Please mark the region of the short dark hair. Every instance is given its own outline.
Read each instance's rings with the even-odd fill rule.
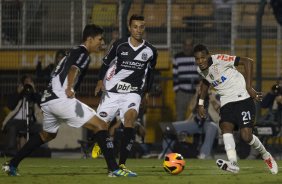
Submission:
[[[209,50],[208,49],[205,45],[201,44],[197,44],[194,48],[193,52],[195,55],[196,52],[200,52],[205,51],[207,55],[208,53],[209,55]]]
[[[131,25],[132,21],[135,20],[139,20],[144,21],[144,16],[135,14],[134,14],[130,17],[129,21],[129,25]]]
[[[87,40],[88,37],[94,37],[100,34],[103,34],[104,32],[103,28],[97,25],[93,24],[89,24],[87,25],[86,25],[83,31],[83,42]]]

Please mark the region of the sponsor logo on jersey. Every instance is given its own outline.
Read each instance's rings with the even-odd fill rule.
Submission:
[[[141,58],[146,61],[148,58],[148,54],[144,52],[144,54],[143,52]]]
[[[123,61],[121,65],[121,66],[129,68],[139,69],[143,69],[143,68],[145,64],[143,63],[138,62],[134,61]]]
[[[245,125],[251,122],[243,122],[244,126]]]
[[[98,114],[102,117],[107,117],[109,115],[105,112],[101,112]]]
[[[213,87],[215,87],[219,85],[220,84],[221,84],[226,80],[228,79],[224,76],[221,76],[221,78],[212,82]]]
[[[130,103],[132,104],[129,104],[128,108],[130,108],[136,106],[136,104],[134,103]]]
[[[131,91],[131,84],[129,83],[123,82],[119,82],[117,85],[117,92],[123,93],[127,93]]]
[[[119,82],[117,85],[116,90],[117,88],[117,92],[122,93],[128,93],[134,91],[138,91],[138,87],[132,87],[130,83],[123,82]]]
[[[235,56],[225,55],[218,55],[217,58],[219,60],[230,62],[235,60]]]
[[[114,76],[116,68],[116,65],[114,65],[109,71],[108,75],[106,77],[107,82],[108,81]]]
[[[128,53],[128,52],[123,51],[122,53],[121,51],[121,55],[126,55],[127,57]]]
[[[138,91],[138,87],[131,87],[131,91]]]

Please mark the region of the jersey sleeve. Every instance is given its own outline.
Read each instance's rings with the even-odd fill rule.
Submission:
[[[79,49],[75,49],[71,51],[69,56],[68,61],[69,63],[70,61],[71,65],[76,66],[80,71],[81,73],[87,66],[87,64],[89,59],[89,55],[87,53],[83,52],[78,48]]]

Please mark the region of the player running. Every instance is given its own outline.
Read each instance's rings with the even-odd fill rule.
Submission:
[[[256,92],[252,87],[252,60],[245,57],[239,57],[222,54],[211,55],[207,47],[201,44],[194,47],[194,54],[199,74],[204,78],[201,87],[201,92],[198,107],[199,115],[203,118],[205,118],[206,114],[204,106],[204,100],[207,94],[210,85],[215,89],[220,96],[221,105],[220,112],[221,119],[220,120],[220,127],[223,135],[223,139],[228,160],[228,162],[219,158],[216,162],[219,168],[234,173],[239,173],[239,167],[237,163],[237,158],[233,134],[234,128],[239,128],[241,138],[252,147],[259,152],[272,174],[278,174],[278,167],[276,162],[271,155],[265,148],[257,137],[252,134],[255,117],[255,105],[254,100],[259,101],[263,100],[261,92]],[[236,68],[239,64],[244,66],[246,80],[244,77]]]
[[[104,30],[100,27],[93,24],[85,26],[83,33],[83,43],[80,45],[72,49],[69,54],[62,59],[57,66],[53,74],[47,90],[45,90],[41,100],[41,108],[44,114],[43,127],[43,131],[32,137],[16,155],[16,156],[2,166],[2,170],[11,176],[15,176],[19,175],[17,168],[21,161],[26,157],[34,150],[43,144],[50,141],[55,138],[61,123],[65,123],[72,127],[78,128],[83,126],[96,133],[97,141],[101,148],[105,158],[112,177],[117,176],[136,176],[136,174],[128,172],[119,168],[114,157],[113,144],[109,137],[106,123],[96,121],[97,117],[95,111],[75,98],[75,92],[78,88],[80,83],[84,76],[90,62],[90,58],[89,54],[93,52],[98,52],[103,42],[103,34]]]
[[[144,17],[139,15],[131,15],[129,22],[130,37],[120,39],[114,42],[108,53],[103,60],[103,64],[100,70],[99,80],[95,91],[96,95],[102,89],[104,92],[97,110],[97,116],[104,122],[111,122],[118,111],[122,122],[124,126],[123,136],[121,140],[121,143],[119,163],[120,168],[129,171],[125,166],[126,161],[128,157],[135,139],[135,133],[134,129],[142,97],[149,91],[153,80],[153,72],[157,59],[157,49],[142,38],[145,30],[145,24]],[[94,146],[94,153],[91,155],[97,156],[95,149],[98,148]]]

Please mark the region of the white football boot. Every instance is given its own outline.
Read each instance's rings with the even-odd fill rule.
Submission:
[[[269,156],[264,159],[264,161],[268,167],[271,173],[273,174],[277,174],[278,172],[278,167],[276,162],[272,156],[271,155],[270,153]]]
[[[228,171],[236,174],[237,173],[238,173],[240,169],[237,164],[236,162],[232,162],[223,160],[224,159],[218,159],[216,162],[217,166],[221,169],[225,171]]]

